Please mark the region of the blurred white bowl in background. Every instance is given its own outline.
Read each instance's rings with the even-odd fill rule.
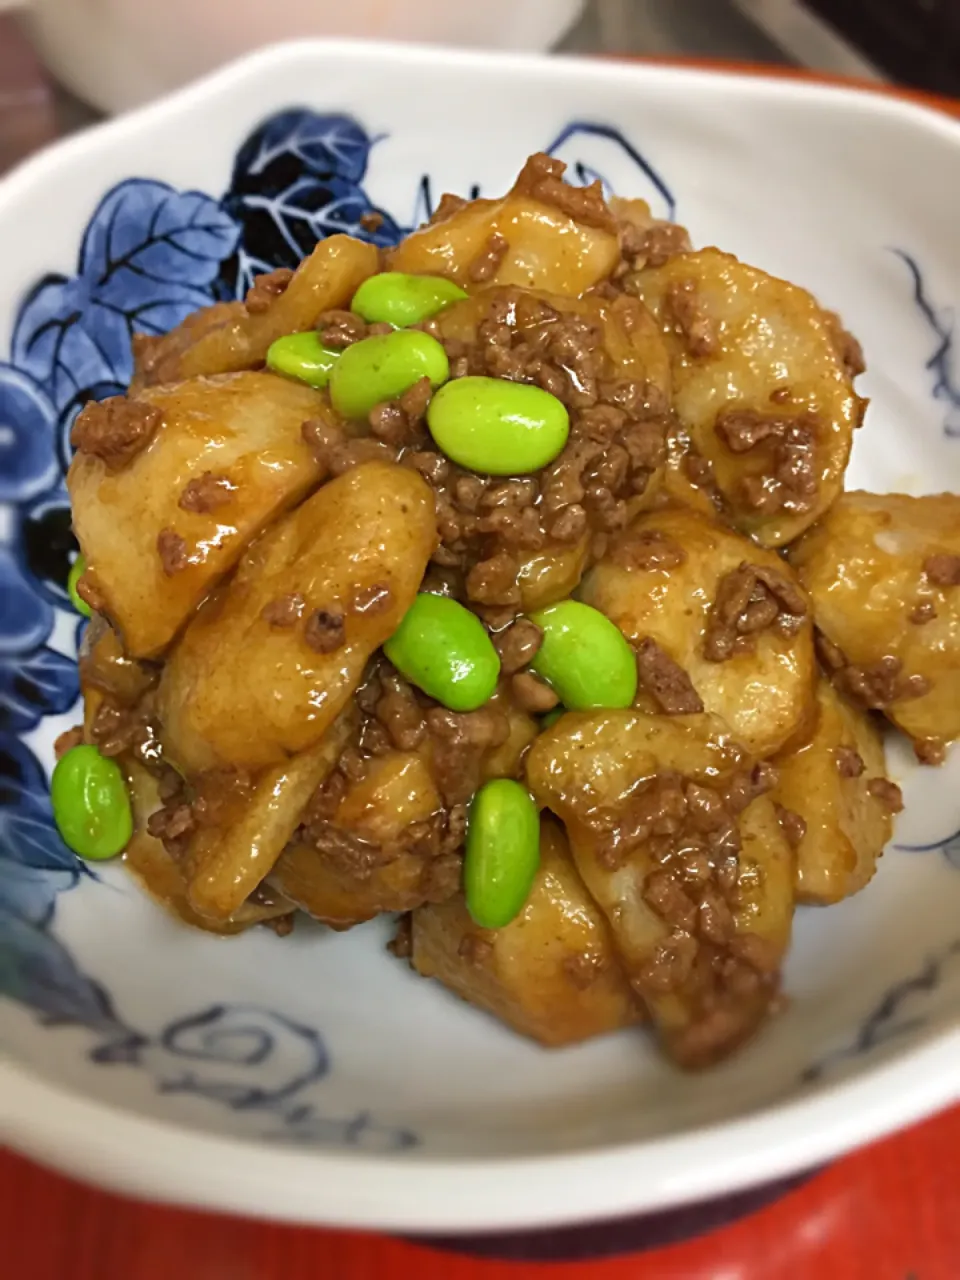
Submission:
[[[485,0],[481,3],[447,0],[273,0],[167,0],[162,5],[139,0],[26,0],[31,9],[31,28],[42,56],[56,77],[85,101],[107,112],[119,112],[151,100],[249,51],[286,38],[316,36],[341,36],[519,51],[545,51],[554,45],[579,16],[585,0]],[[0,0],[0,9],[23,6],[24,0]]]

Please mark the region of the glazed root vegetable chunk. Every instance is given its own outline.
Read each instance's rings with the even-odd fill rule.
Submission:
[[[778,758],[779,781],[772,798],[781,806],[781,822],[796,851],[796,889],[799,902],[825,905],[839,901],[859,891],[869,882],[892,831],[892,816],[901,804],[899,789],[887,779],[882,737],[872,720],[841,697],[825,678],[818,686],[817,725],[812,739],[796,752]]]
[[[640,1005],[619,965],[606,921],[587,891],[571,859],[566,837],[556,823],[546,818],[541,827],[540,867],[523,911],[507,926],[497,930],[480,930],[471,919],[460,895],[441,905],[423,906],[414,912],[412,922],[412,965],[423,976],[436,978],[461,998],[493,1014],[512,1028],[548,1047],[567,1045],[635,1023],[642,1017]]]
[[[669,1054],[682,1066],[696,1069],[722,1058],[754,1032],[768,1014],[778,988],[780,964],[789,943],[794,902],[794,858],[767,792],[776,779],[770,765],[754,765],[719,722],[709,716],[658,717],[622,712],[569,713],[537,740],[527,760],[528,782],[537,800],[564,821],[580,875],[610,924],[623,969],[654,1020]]]
[[[805,733],[812,720],[816,676],[811,609],[790,568],[775,553],[765,550],[709,517],[688,508],[672,508],[643,515],[612,541],[607,556],[590,571],[581,587],[581,599],[606,614],[637,649],[640,686],[648,709],[668,714],[689,714],[704,710],[724,720],[740,744],[762,759]]]
[[[924,763],[941,763],[944,745],[960,737],[960,496],[949,494],[921,497],[853,492],[845,494],[828,515],[790,551],[790,559],[813,602],[817,624],[827,641],[823,656],[839,689],[862,707],[882,711],[911,738]]]
[[[277,764],[317,743],[354,693],[370,655],[392,634],[415,597],[437,537],[433,497],[426,483],[413,471],[393,463],[371,462],[356,467],[329,483],[281,521],[248,552],[228,586],[208,601],[188,628],[165,668],[158,699],[169,759],[187,774],[225,768],[252,771]]]
[[[323,399],[311,389],[265,373],[243,373],[217,378],[201,378],[87,406],[73,427],[76,451],[68,476],[74,527],[88,565],[86,585],[93,593],[89,601],[113,620],[131,657],[160,655],[198,605],[264,527],[298,501],[321,477],[320,467],[301,437],[302,422],[323,412]]]
[[[157,780],[136,761],[127,758],[122,762],[129,779],[135,819],[134,835],[124,854],[125,863],[153,899],[176,918],[189,925],[209,932],[235,934],[253,925],[279,919],[296,910],[296,904],[277,892],[243,904],[227,919],[214,919],[197,913],[189,903],[181,861],[167,849],[161,839],[148,832],[148,819],[161,808]]]
[[[460,875],[459,836],[451,838],[441,800],[426,758],[415,752],[393,751],[369,761],[364,776],[348,786],[341,798],[320,795],[308,809],[299,838],[282,854],[269,881],[311,916],[337,929],[344,929],[387,911],[407,911],[435,897],[447,897],[458,888]]]
[[[210,774],[197,780],[195,792],[203,818],[191,833],[181,858],[187,885],[187,902],[199,915],[215,920],[234,919],[252,893],[267,876],[300,823],[301,816],[313,792],[334,769],[353,732],[353,719],[350,709],[337,718],[318,743],[284,763],[262,771],[256,780],[249,783],[245,774]]]
[[[810,294],[713,248],[672,257],[665,265],[639,274],[636,289],[661,323],[670,351],[674,386],[674,407],[695,451],[695,462],[721,493],[731,522],[766,546],[777,547],[791,541],[829,509],[841,490],[854,430],[862,418],[863,403],[854,391],[851,374],[858,368],[855,350],[833,315],[822,310]]]
[[[446,196],[429,224],[412,233],[387,257],[390,271],[446,276],[466,289],[494,283],[540,289],[576,297],[610,275],[620,258],[617,226],[597,184],[587,190],[568,187],[562,181],[565,164],[542,154],[530,158],[510,192],[503,199],[466,201]]]
[[[324,312],[347,306],[359,285],[378,270],[379,256],[375,247],[340,234],[321,240],[293,274],[278,271],[267,277],[259,277],[244,304],[220,304],[194,314],[168,334],[158,338],[141,338],[136,348],[137,366],[134,388],[200,376],[255,368],[264,361],[269,347],[280,336],[313,329]]]

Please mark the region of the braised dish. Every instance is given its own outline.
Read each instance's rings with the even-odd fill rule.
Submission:
[[[150,893],[189,925],[226,934],[265,924],[284,936],[302,913],[338,931],[397,912],[396,955],[524,1034],[553,1047],[647,1021],[679,1066],[704,1067],[735,1049],[776,1009],[795,905],[836,903],[869,883],[901,802],[883,762],[883,721],[909,735],[922,762],[935,766],[960,730],[960,498],[843,493],[844,469],[867,406],[853,385],[864,364],[858,343],[810,294],[714,248],[695,250],[682,227],[653,220],[645,204],[565,184],[561,163],[536,154],[503,200],[444,199],[434,218],[388,253],[341,235],[322,240],[297,269],[259,277],[245,300],[201,310],[163,338],[139,338],[129,394],[87,406],[75,422],[69,488],[81,552],[73,577],[78,606],[92,613],[80,659],[85,724],[61,740],[52,801],[64,839],[84,857],[122,856]]]

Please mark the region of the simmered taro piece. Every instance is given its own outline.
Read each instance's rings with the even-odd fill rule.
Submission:
[[[811,608],[792,571],[775,553],[762,548],[712,518],[688,508],[671,508],[642,516],[611,542],[607,555],[584,579],[581,598],[606,613],[638,650],[641,689],[651,710],[676,715],[705,710],[722,718],[743,746],[761,759],[805,735],[812,723],[816,669]]]
[[[816,726],[812,738],[795,752],[778,757],[779,781],[773,794],[786,833],[797,851],[797,901],[824,905],[842,900],[863,888],[872,878],[879,858],[892,833],[893,817],[901,803],[899,788],[887,779],[881,732],[868,713],[845,700],[825,677],[818,684]]]
[[[422,906],[412,914],[412,964],[421,975],[435,978],[470,1003],[493,1014],[519,1032],[549,1047],[567,1045],[632,1024],[642,1018],[642,1007],[621,969],[606,920],[584,885],[572,859],[566,837],[557,822],[546,819],[541,828],[540,867],[523,911],[512,923],[498,930],[480,929],[472,922],[460,895],[440,905]]]
[[[776,782],[776,769],[755,762],[734,742],[721,722],[710,716],[662,717],[624,711],[568,714],[538,739],[527,760],[527,777],[535,797],[565,823],[578,871],[609,922],[623,970],[650,1012],[668,1053],[682,1066],[696,1069],[721,1059],[753,1033],[776,1004],[780,966],[789,943],[794,904],[794,855],[768,793]]]
[[[699,473],[689,478],[714,486],[730,521],[765,546],[778,547],[792,540],[828,510],[841,491],[855,427],[860,423],[864,405],[853,389],[853,367],[848,362],[849,335],[844,335],[835,316],[822,310],[811,294],[713,249],[673,256],[663,266],[640,273],[637,290],[659,321],[670,351],[675,409]]]
[[[874,495],[858,491],[845,494],[828,515],[790,551],[790,560],[811,599],[822,638],[821,655],[839,690],[860,707],[882,712],[912,739],[918,754],[925,763],[940,763],[945,745],[960,736],[960,495],[942,494],[916,498],[902,495]]]

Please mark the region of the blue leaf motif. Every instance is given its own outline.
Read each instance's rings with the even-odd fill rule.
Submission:
[[[71,278],[48,276],[32,291],[19,314],[12,345],[13,362],[44,388],[63,419],[67,419],[89,399],[123,392],[132,374],[131,335],[136,331],[162,333],[213,299],[211,287],[223,258],[233,252],[238,234],[235,224],[213,199],[199,192],[180,192],[162,182],[131,178],[114,187],[101,202],[88,227],[80,253],[78,276]]]
[[[291,109],[272,116],[253,132],[236,154],[233,186],[238,187],[250,178],[262,185],[272,183],[277,191],[287,184],[291,162],[307,173],[324,180],[335,177],[359,184],[365,173],[372,142],[363,128],[351,117],[341,114],[319,114],[306,109]]]
[[[7,655],[33,650],[46,641],[53,626],[53,610],[50,604],[38,594],[37,587],[26,578],[11,548],[0,546],[0,659]]]
[[[46,646],[23,655],[0,658],[0,729],[16,732],[24,732],[35,726],[42,716],[64,713],[70,709],[79,694],[77,665],[74,661]]]
[[[56,415],[52,404],[44,392],[29,376],[7,364],[0,363],[0,501],[13,502],[28,501],[55,484],[59,476],[55,445],[55,429]]]
[[[99,1031],[115,1034],[122,1029],[114,1013],[108,996],[100,986],[80,972],[68,951],[50,931],[0,906],[0,993],[39,1012],[50,1023],[78,1024]]]
[[[79,874],[63,871],[53,872],[37,869],[28,865],[0,858],[0,911],[6,911],[22,920],[39,927],[49,926],[53,916],[57,894],[72,888]]]
[[[100,399],[105,394],[121,394],[132,372],[132,359],[129,348],[129,330],[124,317],[111,310],[97,308],[83,279],[48,276],[39,283],[25,301],[18,315],[12,343],[12,361],[42,386],[62,419],[68,419],[100,389]]]
[[[78,550],[78,545],[72,530],[72,522],[68,496],[65,485],[61,481],[34,503],[20,508],[20,543],[18,550],[23,568],[31,575],[40,596],[51,604],[62,609],[70,608],[67,585],[70,568]],[[3,620],[0,618],[0,636],[3,631]]]
[[[347,233],[384,247],[397,243],[403,232],[392,217],[374,205],[360,185],[373,142],[359,123],[348,117],[293,110],[272,117],[256,130],[239,151],[230,186],[222,205],[241,227],[241,238],[236,252],[223,262],[216,292],[221,299],[242,298],[257,274],[281,267],[293,269],[313,250],[318,239],[334,233]],[[362,215],[376,213],[382,221],[374,231],[361,225]]]
[[[210,303],[210,287],[219,270],[220,262],[234,250],[238,235],[236,225],[211,197],[196,191],[180,192],[162,182],[132,178],[116,186],[101,203],[88,228],[80,254],[79,272],[96,302],[126,315],[135,329],[153,333],[165,332],[194,310]]]
[[[30,748],[13,734],[0,733],[0,858],[39,870],[70,873],[76,879],[80,873],[80,860],[63,843],[54,824],[46,775]]]

